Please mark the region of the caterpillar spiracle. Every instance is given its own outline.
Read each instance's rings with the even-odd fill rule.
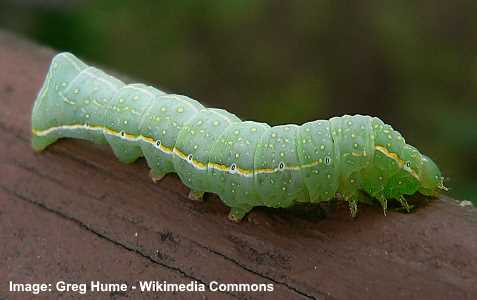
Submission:
[[[389,200],[398,201],[405,209],[409,208],[404,195],[411,195],[418,192],[425,195],[436,195],[444,189],[443,178],[435,163],[412,146],[407,144],[401,134],[375,117],[358,115],[337,117],[305,123],[299,126],[294,124],[275,126],[252,121],[241,121],[237,116],[224,110],[205,107],[197,101],[185,96],[165,93],[155,88],[141,84],[126,84],[96,68],[87,65],[70,53],[60,53],[54,57],[33,108],[32,117],[32,147],[39,152],[60,138],[79,138],[102,144],[109,143],[116,157],[122,162],[130,163],[143,156],[151,170],[151,175],[156,181],[171,172],[177,173],[183,183],[191,189],[190,198],[200,200],[205,192],[216,193],[230,209],[229,218],[239,222],[254,206],[287,207],[299,202],[317,203],[330,200],[338,193],[348,202],[352,216],[356,215],[358,202],[369,202],[370,198],[378,199],[385,212]]]

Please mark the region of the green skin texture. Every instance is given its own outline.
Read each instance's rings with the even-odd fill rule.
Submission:
[[[241,220],[254,206],[288,207],[298,202],[308,202],[317,203],[330,200],[338,193],[349,203],[352,215],[356,214],[358,202],[369,202],[371,197],[377,199],[386,211],[388,200],[395,199],[408,209],[404,196],[419,192],[425,195],[434,196],[443,188],[441,173],[433,161],[405,142],[400,134],[377,118],[359,115],[338,117],[310,122],[300,125],[282,125],[272,127],[264,123],[242,121],[234,115],[221,109],[206,108],[197,101],[184,96],[167,94],[152,87],[140,84],[127,85],[96,68],[88,66],[70,53],[59,53],[53,60],[43,86],[34,105],[32,116],[32,129],[39,131],[69,125],[85,124],[109,128],[117,132],[149,137],[167,147],[179,149],[187,158],[159,151],[156,145],[140,140],[130,141],[103,131],[84,128],[55,130],[45,135],[33,134],[32,143],[34,149],[40,151],[60,138],[79,138],[102,144],[109,143],[120,162],[131,163],[141,156],[145,157],[154,177],[158,178],[173,171],[199,198],[203,192],[216,193],[227,206],[231,207],[230,219]],[[226,171],[208,167],[200,169],[190,164],[192,160],[202,162],[206,167],[211,162],[229,167]],[[242,176],[233,171],[235,167],[251,171],[251,176]],[[378,151],[375,146],[380,146],[385,150]],[[275,172],[261,172],[268,169]]]

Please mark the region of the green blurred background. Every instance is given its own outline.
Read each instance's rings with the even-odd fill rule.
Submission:
[[[122,1],[0,0],[0,28],[11,30],[52,48],[69,51],[88,61],[120,72],[168,91],[188,95],[208,105],[227,109],[246,119],[268,122],[272,124],[297,123],[340,115],[357,113],[377,116],[404,134],[406,140],[434,159],[444,172],[452,197],[477,202],[477,1],[248,1],[244,0],[212,1]]]

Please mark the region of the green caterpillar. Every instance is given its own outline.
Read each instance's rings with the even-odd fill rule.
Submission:
[[[239,222],[254,206],[287,207],[299,202],[317,203],[330,200],[339,192],[349,204],[352,215],[356,215],[358,202],[369,202],[369,196],[378,200],[386,213],[388,199],[399,201],[404,208],[409,208],[404,196],[419,192],[425,195],[437,195],[440,189],[445,189],[440,171],[433,161],[408,144],[400,134],[377,118],[361,115],[337,117],[295,125],[270,126],[264,123],[242,121],[236,116],[224,110],[204,107],[197,101],[185,96],[168,94],[143,84],[126,84],[96,68],[87,65],[70,53],[61,53],[54,58],[33,108],[32,117],[32,147],[39,152],[58,139],[66,137],[84,139],[97,143],[109,143],[120,162],[130,163],[144,155],[151,170],[151,176],[156,181],[171,172],[177,173],[183,183],[191,189],[190,198],[201,199],[205,191],[218,194],[224,203],[231,208],[229,218]]]

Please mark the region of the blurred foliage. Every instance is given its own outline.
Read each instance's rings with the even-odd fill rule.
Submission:
[[[187,95],[213,106],[225,108],[244,118],[268,122],[272,124],[297,123],[336,115],[360,113],[378,116],[401,132],[409,142],[434,159],[449,179],[447,183],[456,199],[477,200],[477,1],[472,1],[252,1],[248,0],[208,1],[183,0],[179,1],[67,1],[3,0],[0,4],[0,26],[15,31],[56,49],[70,51],[93,63],[103,65],[169,91]]]

